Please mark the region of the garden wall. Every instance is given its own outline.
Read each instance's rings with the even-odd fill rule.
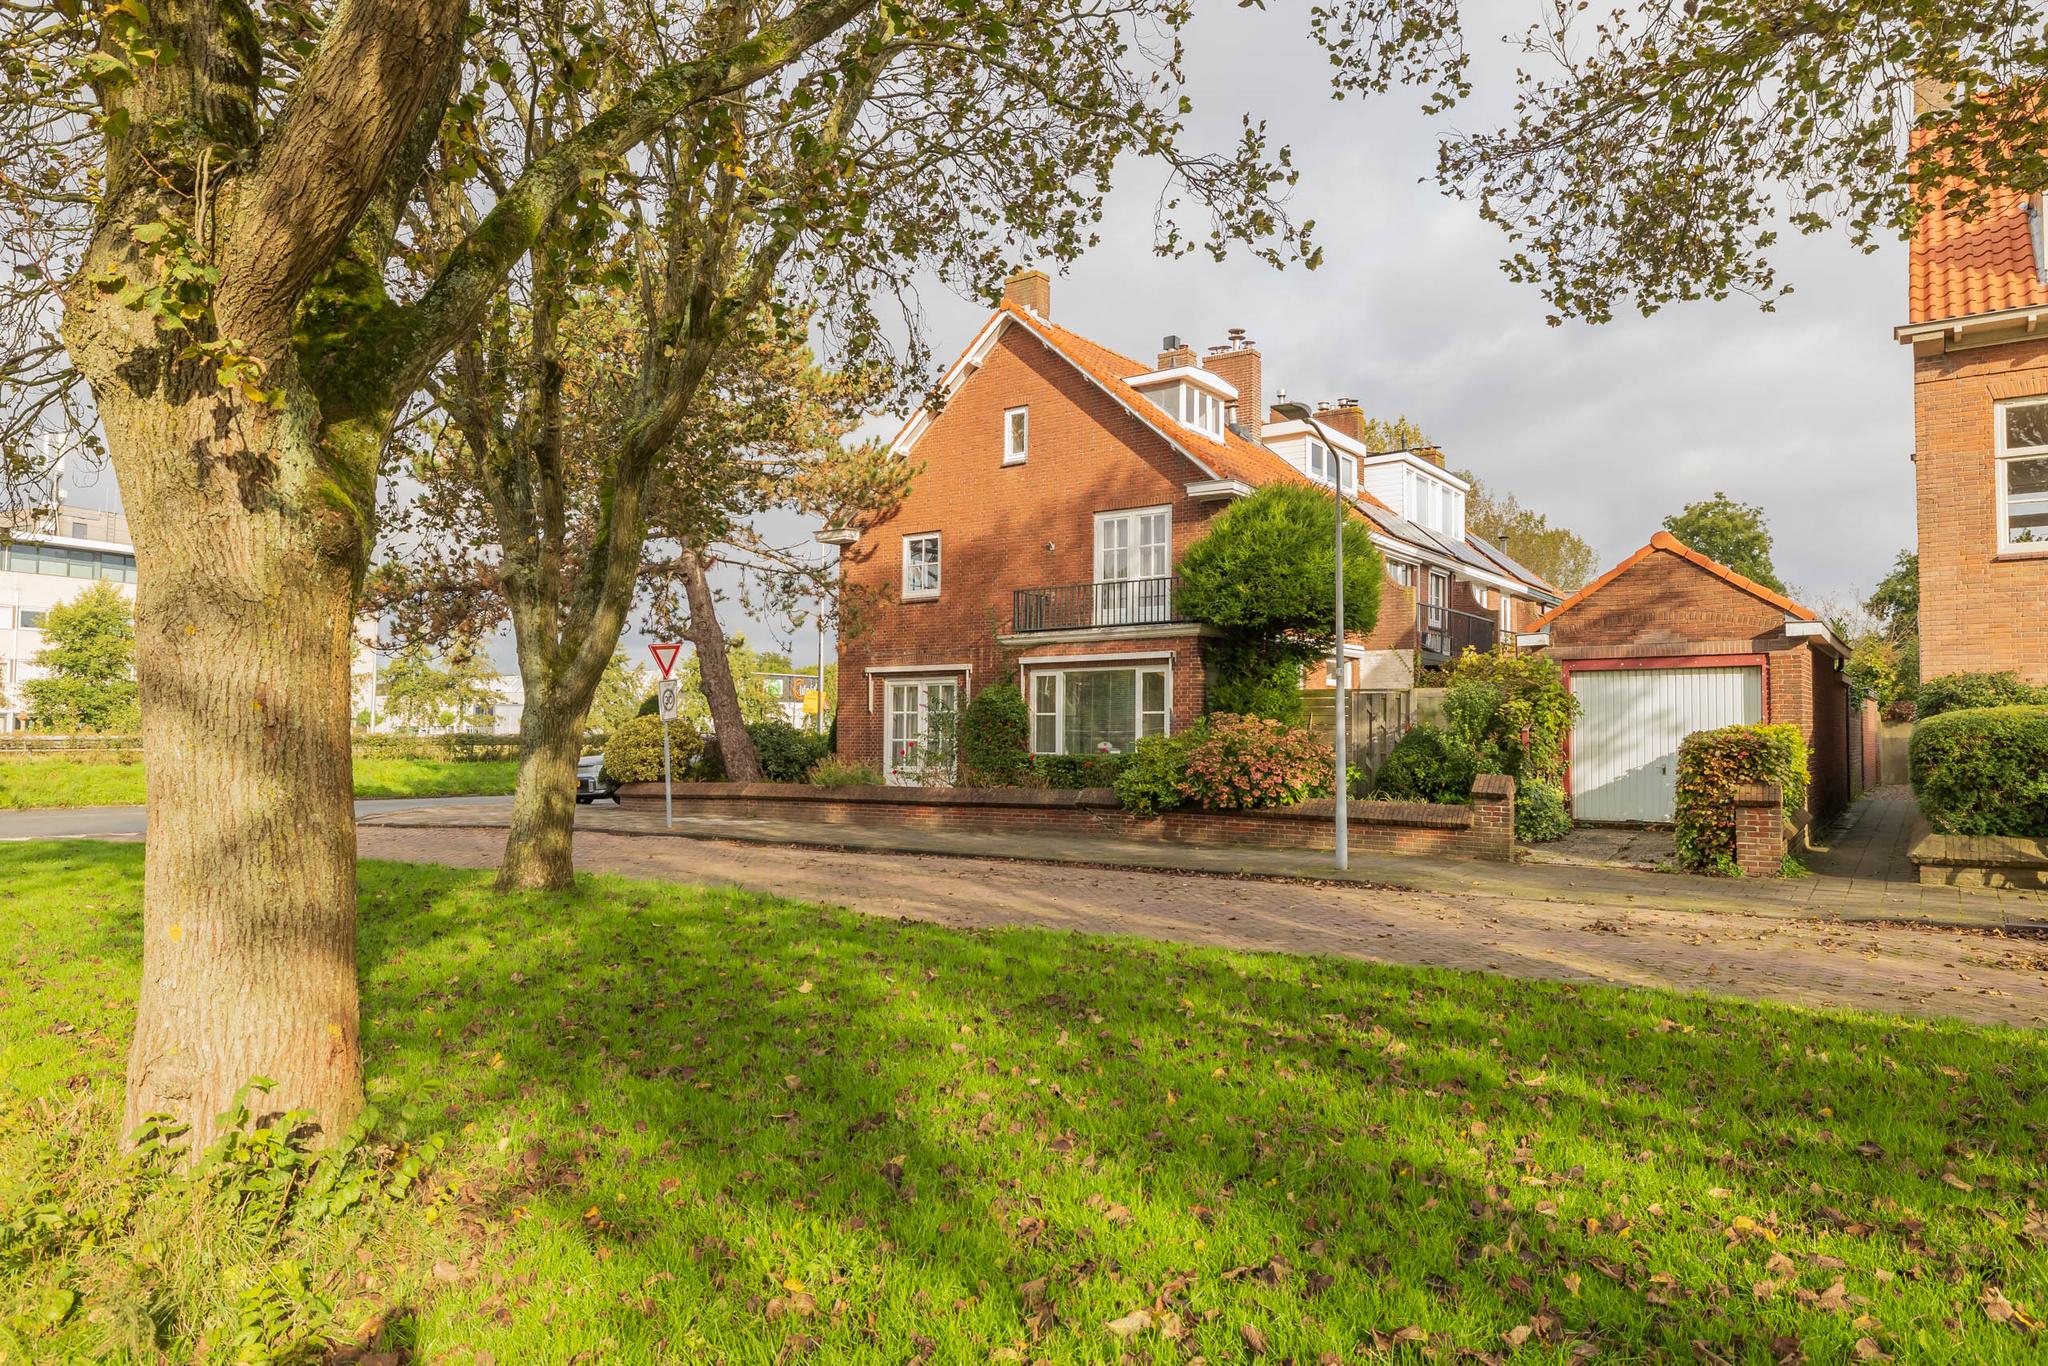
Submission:
[[[1279,809],[1225,812],[1183,810],[1147,817],[1123,810],[1110,789],[1067,790],[876,787],[826,788],[804,784],[677,783],[673,792],[678,814],[816,822],[822,825],[887,825],[925,829],[1012,834],[1078,835],[1208,846],[1245,846],[1316,850],[1334,846],[1333,803],[1327,799]],[[1471,805],[1352,801],[1349,806],[1349,844],[1357,852],[1505,860],[1513,858],[1513,780],[1501,775],[1481,775],[1475,782]],[[664,797],[660,783],[622,785],[618,793],[621,805],[658,810]]]

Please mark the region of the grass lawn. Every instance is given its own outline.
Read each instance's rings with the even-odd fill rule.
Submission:
[[[0,807],[17,809],[74,806],[141,804],[144,799],[144,772],[141,763],[40,758],[0,760]],[[501,794],[513,791],[517,766],[514,760],[459,761],[428,759],[357,757],[354,761],[355,794],[360,798]]]
[[[290,1155],[263,1145],[191,1182],[117,1162],[113,1134],[139,948],[139,847],[63,842],[0,848],[0,1360],[315,1360],[325,1339],[451,1363],[1091,1362],[1622,1361],[2041,1361],[2048,1342],[2028,1325],[2048,1311],[2048,1041],[2038,1034],[1027,931],[961,933],[728,892],[592,878],[571,895],[495,897],[482,873],[364,864],[361,972],[375,1141],[347,1165],[365,1198],[323,1211],[297,1174],[286,1197],[264,1183]]]

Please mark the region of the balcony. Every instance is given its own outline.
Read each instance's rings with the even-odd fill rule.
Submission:
[[[1073,585],[1021,589],[1014,592],[1012,632],[1019,634],[1186,623],[1187,619],[1177,613],[1175,603],[1177,579],[1167,577],[1096,582]]]
[[[1499,638],[1499,624],[1493,616],[1465,612],[1423,602],[1417,609],[1417,626],[1419,647],[1425,664],[1439,664],[1455,658],[1468,648],[1484,653],[1495,648]]]

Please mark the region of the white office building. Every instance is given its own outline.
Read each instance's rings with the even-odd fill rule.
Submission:
[[[18,730],[25,726],[25,699],[20,685],[44,673],[32,662],[43,647],[43,620],[52,607],[70,601],[94,581],[114,582],[133,601],[137,565],[125,517],[120,512],[60,504],[55,513],[9,530],[0,529],[0,730]]]

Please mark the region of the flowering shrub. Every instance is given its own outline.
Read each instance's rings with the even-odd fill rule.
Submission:
[[[1676,789],[1676,846],[1681,865],[1698,871],[1729,872],[1735,868],[1734,788],[1743,783],[1762,782],[1779,784],[1787,811],[1803,805],[1809,780],[1807,744],[1797,728],[1787,725],[1738,725],[1690,734],[1680,743]]]
[[[1186,737],[1185,764],[1178,788],[1184,802],[1218,810],[1249,809],[1292,805],[1311,798],[1329,796],[1334,792],[1334,756],[1309,730],[1258,717],[1217,714]]]

